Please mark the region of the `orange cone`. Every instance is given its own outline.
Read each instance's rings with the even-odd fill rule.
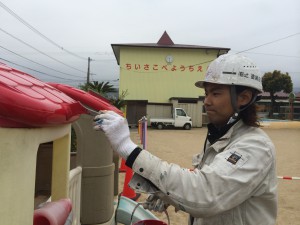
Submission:
[[[125,161],[122,157],[120,168],[119,166],[119,172],[126,172],[127,166],[125,165]]]
[[[131,199],[135,201],[136,200],[140,197],[141,194],[136,194],[134,190],[129,187],[129,185],[128,185],[133,175],[133,173],[132,169],[128,167],[125,164],[126,170],[125,179],[123,189],[122,196],[124,196]]]

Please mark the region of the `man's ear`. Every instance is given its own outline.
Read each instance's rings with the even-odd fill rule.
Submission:
[[[253,94],[251,90],[247,89],[243,91],[239,94],[238,95],[238,107],[241,107],[247,105],[252,99]]]

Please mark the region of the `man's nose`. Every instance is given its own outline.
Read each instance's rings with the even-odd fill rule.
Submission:
[[[211,103],[209,96],[205,96],[203,103],[204,101],[204,105],[210,105]]]

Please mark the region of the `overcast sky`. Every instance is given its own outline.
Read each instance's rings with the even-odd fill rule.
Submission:
[[[91,63],[91,80],[108,81],[116,85],[119,77],[119,69],[111,48],[111,43],[156,43],[166,30],[175,44],[188,44],[231,48],[232,53],[252,49],[244,54],[252,58],[258,65],[263,73],[275,70],[279,70],[290,73],[295,87],[300,87],[300,0],[212,0],[208,1],[196,0],[72,0],[0,0],[0,61],[14,67],[27,72],[44,81],[51,81],[73,85],[86,82],[87,57],[94,59]],[[29,70],[19,66],[25,66],[36,71]]]

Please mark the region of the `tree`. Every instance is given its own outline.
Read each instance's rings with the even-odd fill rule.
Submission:
[[[284,93],[288,93],[292,92],[293,88],[293,84],[291,78],[288,73],[283,74],[278,70],[274,70],[273,72],[269,72],[265,73],[262,79],[263,90],[270,93],[271,103],[269,114],[270,119],[271,118],[273,117],[274,107],[276,103],[276,97],[278,97],[274,94],[277,92],[283,91]]]
[[[124,91],[122,91],[122,95],[121,93],[118,98],[111,98],[110,100],[111,104],[115,106],[116,108],[120,109],[124,108],[126,104],[125,99],[125,98],[128,94],[128,90]]]
[[[91,83],[86,83],[82,85],[79,85],[79,88],[85,91],[91,90],[96,92],[102,95],[107,96],[108,93],[116,93],[117,91],[117,89],[112,87],[114,86],[108,83],[110,82],[102,82],[94,81]]]
[[[122,91],[122,95],[121,93],[116,99],[116,97],[108,96],[109,93],[116,93],[118,90],[115,88],[113,88],[113,85],[109,84],[109,82],[103,83],[105,82],[92,81],[94,82],[90,83],[80,84],[79,87],[82,90],[86,91],[91,90],[95,92],[108,99],[110,103],[116,107],[116,108],[121,109],[126,105],[125,101],[125,97],[128,95],[128,91]]]

